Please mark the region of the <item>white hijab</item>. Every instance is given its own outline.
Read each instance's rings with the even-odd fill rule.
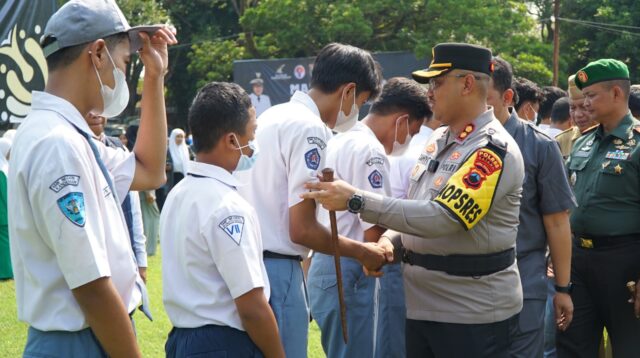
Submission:
[[[11,147],[12,141],[6,138],[0,138],[0,171],[1,171],[6,175],[4,176],[8,176],[8,163],[7,156],[9,153]]]
[[[169,142],[169,151],[171,156],[173,167],[173,172],[182,172],[185,176],[187,173],[187,164],[189,160],[189,151],[184,139],[181,145],[176,145],[176,138],[178,134],[186,135],[182,129],[177,128],[171,131]]]

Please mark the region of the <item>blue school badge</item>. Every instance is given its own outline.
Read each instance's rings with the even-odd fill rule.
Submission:
[[[309,169],[316,170],[317,170],[320,164],[320,161],[321,157],[317,149],[318,148],[315,148],[310,150],[305,153],[305,159],[306,165]]]
[[[377,170],[374,170],[368,177],[368,179],[372,187],[373,188],[377,189],[378,188],[382,188],[383,182],[383,177],[381,173]]]
[[[70,192],[57,200],[58,206],[62,212],[71,222],[80,227],[84,227],[86,218],[85,213],[85,204],[84,200],[83,193],[79,192]]]
[[[238,245],[240,245],[241,240],[243,232],[244,221],[244,217],[235,215],[228,217],[221,222],[218,226]]]

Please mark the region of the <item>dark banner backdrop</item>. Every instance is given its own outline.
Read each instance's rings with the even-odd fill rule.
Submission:
[[[39,45],[39,41],[47,21],[56,9],[56,0],[0,0],[0,123],[4,124],[8,122],[19,123],[29,112],[31,101],[31,91],[43,89],[47,80],[47,68],[45,58]]]

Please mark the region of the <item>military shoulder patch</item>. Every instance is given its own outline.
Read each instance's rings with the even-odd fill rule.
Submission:
[[[55,180],[49,187],[50,189],[56,193],[60,192],[64,187],[69,186],[78,186],[80,178],[78,175],[65,175]]]
[[[83,193],[79,192],[71,192],[57,199],[57,204],[64,216],[68,219],[74,224],[80,227],[84,227],[86,221],[85,210],[85,205]]]
[[[244,222],[244,217],[236,215],[232,215],[223,220],[219,225],[220,228],[238,245],[240,245],[241,240],[243,232]]]
[[[319,152],[317,148],[313,148],[305,153],[305,159],[306,165],[309,169],[316,170],[319,168],[321,157]]]
[[[382,188],[383,184],[383,177],[381,173],[377,170],[373,170],[368,177],[369,182],[371,186],[375,189]]]
[[[452,175],[434,200],[453,215],[461,224],[465,230],[470,230],[484,217],[490,208],[502,173],[505,151],[490,143],[485,147],[478,150],[466,160],[462,166]]]
[[[308,144],[314,144],[318,146],[321,150],[324,150],[326,146],[326,144],[321,138],[317,137],[307,137],[307,140]]]

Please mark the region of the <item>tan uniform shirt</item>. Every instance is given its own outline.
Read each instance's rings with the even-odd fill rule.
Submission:
[[[370,193],[364,193],[365,209],[361,215],[364,220],[401,232],[402,245],[413,252],[439,255],[496,253],[515,247],[524,170],[523,159],[516,143],[489,109],[465,127],[465,131],[456,137],[444,127],[437,129],[428,142],[412,173],[408,200],[393,199]],[[522,290],[517,264],[515,263],[505,270],[482,277],[463,277],[405,264],[403,269],[408,319],[466,324],[480,324],[502,321],[518,313],[522,307]]]
[[[562,132],[555,136],[556,141],[559,143],[562,156],[566,159],[570,154],[574,143],[581,135],[579,128],[574,126]]]

